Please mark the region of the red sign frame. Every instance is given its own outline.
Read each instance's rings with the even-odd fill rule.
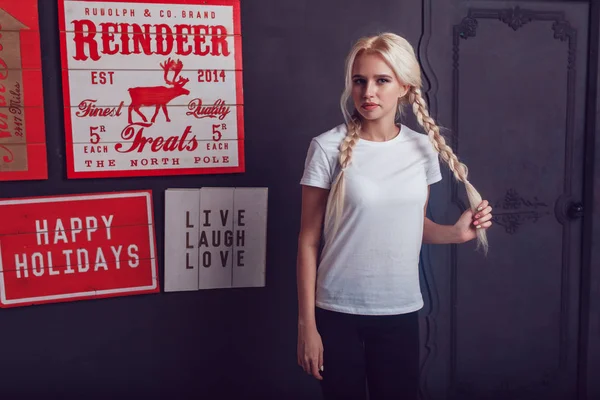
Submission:
[[[19,49],[21,62],[20,69],[10,65],[0,73],[0,83],[12,73],[22,73],[20,95],[14,94],[20,90],[7,87],[3,95],[5,106],[0,107],[6,109],[6,116],[12,114],[14,118],[24,121],[24,129],[26,152],[26,170],[0,171],[0,181],[29,180],[42,180],[47,179],[47,159],[41,63],[41,55],[37,0],[0,0],[0,12],[6,13],[7,18],[13,18],[12,22],[22,25],[19,30]],[[13,156],[11,150],[1,145],[15,143],[14,139],[4,142],[0,140],[0,165],[4,162],[8,162]],[[3,46],[0,55],[4,65],[3,53],[14,52],[14,48],[0,42]],[[14,33],[14,28],[10,26],[6,29],[1,31],[10,35]],[[14,101],[20,102],[22,98],[22,103],[16,107]],[[12,94],[12,101],[8,98]]]
[[[73,30],[66,26],[65,15],[65,5],[76,3],[98,3],[98,0],[58,0],[59,14],[60,44],[63,86],[66,150],[67,172],[68,179],[119,177],[207,174],[218,174],[241,173],[245,172],[245,151],[243,77],[242,46],[240,12],[240,0],[105,0],[101,2],[108,8],[111,4],[126,3],[170,6],[168,5],[201,6],[231,6],[233,11],[233,31],[226,34],[233,37],[233,42],[235,46],[234,60],[235,64],[235,71],[231,71],[235,78],[235,101],[236,115],[235,119],[236,127],[236,137],[229,140],[237,143],[237,151],[233,152],[238,161],[236,166],[193,167],[142,169],[129,168],[114,170],[76,170],[76,163],[78,155],[73,148],[83,143],[74,139],[76,135],[72,110],[81,107],[81,103],[72,104],[70,74],[67,37]],[[129,70],[121,64],[120,69],[124,71]],[[90,132],[85,132],[80,135],[94,135]],[[115,103],[112,108],[117,111],[118,107]],[[124,109],[120,110],[126,113],[127,104]],[[106,142],[110,145],[116,142]],[[203,147],[205,142],[200,141]]]
[[[147,190],[119,192],[48,196],[0,200],[0,218],[3,222],[0,226],[0,307],[13,307],[29,305],[152,293],[160,292],[153,214],[152,192]]]

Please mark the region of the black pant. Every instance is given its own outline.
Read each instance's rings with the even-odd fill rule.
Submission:
[[[322,338],[324,349],[321,388],[325,400],[365,400],[367,389],[369,393],[369,400],[396,399],[413,400],[418,398],[419,380],[419,329],[417,312],[397,315],[376,316],[356,315],[335,312],[317,308],[316,313],[317,328]]]

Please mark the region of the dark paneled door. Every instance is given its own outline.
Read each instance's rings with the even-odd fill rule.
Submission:
[[[577,354],[579,283],[581,264],[582,199],[584,170],[583,152],[588,22],[589,12],[587,3],[562,1],[544,2],[426,0],[424,8],[424,35],[419,51],[428,80],[429,97],[434,115],[443,126],[450,128],[449,138],[461,158],[469,167],[471,181],[494,206],[495,226],[489,233],[490,251],[487,258],[475,252],[473,244],[441,247],[429,246],[424,253],[424,290],[427,295],[427,306],[423,313],[423,398],[468,400],[575,399],[577,391]],[[453,223],[464,208],[466,198],[463,185],[454,185],[448,173],[443,182],[432,189],[430,216],[441,223]]]

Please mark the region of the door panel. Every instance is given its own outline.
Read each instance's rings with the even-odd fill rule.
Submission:
[[[561,2],[546,3],[486,1],[457,2],[442,0],[431,12],[432,33],[426,50],[429,60],[429,75],[435,76],[429,92],[433,113],[441,124],[451,128],[448,137],[458,155],[469,167],[469,179],[494,208],[494,228],[489,231],[490,251],[487,257],[475,251],[473,243],[442,249],[429,247],[424,256],[425,284],[429,300],[436,299],[437,307],[429,305],[424,316],[427,327],[435,326],[436,339],[426,330],[423,388],[424,398],[438,398],[442,392],[437,386],[448,383],[452,399],[491,399],[574,398],[576,391],[576,353],[581,245],[581,219],[569,214],[570,207],[582,200],[583,176],[583,152],[588,9],[586,4]],[[455,183],[447,173],[444,181],[432,194],[430,214],[437,223],[453,223],[467,204],[464,185]]]

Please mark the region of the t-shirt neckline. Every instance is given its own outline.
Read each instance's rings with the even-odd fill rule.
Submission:
[[[405,138],[406,134],[404,125],[400,123],[400,129],[397,135],[391,139],[386,141],[373,141],[361,138],[358,141],[357,145],[365,145],[373,147],[379,147],[388,146],[401,141]]]

